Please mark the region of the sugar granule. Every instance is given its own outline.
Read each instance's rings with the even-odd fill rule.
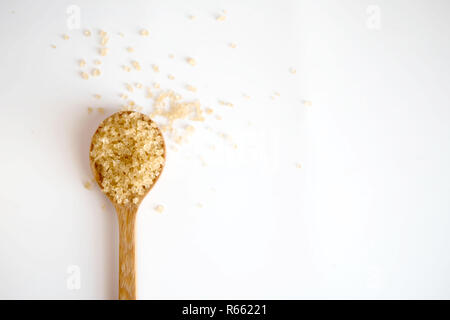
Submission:
[[[194,58],[189,57],[185,60],[191,65],[194,66],[196,65],[196,60]]]
[[[86,189],[90,190],[92,187],[92,186],[91,182],[87,181],[86,180],[83,184]]]
[[[96,77],[98,76],[102,73],[101,72],[98,68],[94,68],[91,73],[93,77],[94,76]]]
[[[134,90],[133,86],[127,83],[126,85],[125,83],[125,86],[128,91],[133,92]]]
[[[100,43],[103,47],[104,46],[108,43],[109,39],[109,37],[105,35],[105,36],[102,37],[100,41]]]
[[[139,71],[141,70],[141,66],[140,66],[139,62],[135,61],[132,61],[132,64],[135,69]]]
[[[302,100],[302,104],[305,106],[310,107],[308,106],[312,106],[312,101],[306,100]]]
[[[148,36],[149,35],[149,31],[146,29],[141,29],[140,31],[140,35],[144,36]]]
[[[186,88],[187,90],[193,92],[197,92],[197,88],[196,87],[191,85],[187,85]]]
[[[109,49],[107,48],[100,48],[99,52],[101,56],[105,56],[109,53]]]

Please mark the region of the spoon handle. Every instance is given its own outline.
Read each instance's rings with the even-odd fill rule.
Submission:
[[[117,205],[116,207],[119,223],[119,300],[136,300],[136,275],[135,252],[135,229],[136,215],[138,207],[131,205]]]

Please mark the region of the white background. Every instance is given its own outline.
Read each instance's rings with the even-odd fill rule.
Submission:
[[[115,212],[96,186],[87,191],[82,183],[91,177],[87,159],[90,138],[101,120],[121,107],[125,82],[160,83],[162,88],[173,89],[214,109],[223,119],[209,118],[176,153],[170,149],[164,174],[139,209],[137,233],[138,298],[145,299],[193,299],[408,298],[450,298],[449,253],[450,193],[450,25],[448,1],[365,1],[266,1],[161,1],[2,1],[0,5],[0,95],[2,99],[0,110],[0,298],[113,299],[117,297],[118,230]],[[101,77],[81,80],[78,59],[86,59],[89,72],[98,56],[100,28],[110,33],[110,54],[102,59]],[[69,5],[80,7],[80,29],[68,30]],[[131,97],[148,112],[152,103],[137,89]],[[134,59],[140,62],[144,71],[125,73],[120,67]],[[107,114],[87,114],[87,106],[107,108]],[[70,286],[79,269],[80,289]],[[221,23],[214,19],[225,8],[227,19]],[[199,63],[193,68],[184,61],[190,55]],[[198,87],[196,94],[185,91],[186,83]],[[138,34],[141,27],[150,30],[148,39]],[[218,100],[231,101],[234,108],[218,105]],[[161,215],[152,208],[159,203],[166,208]],[[94,35],[87,39],[81,32],[89,28]],[[150,65],[158,64],[161,71],[155,74]],[[129,45],[136,49],[132,55],[125,50]],[[222,132],[231,137],[231,142],[220,137]],[[238,45],[234,50],[227,45],[233,41]],[[288,71],[291,67],[298,69],[295,76]],[[281,95],[271,100],[275,90]]]

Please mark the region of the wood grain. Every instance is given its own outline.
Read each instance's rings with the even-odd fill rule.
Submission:
[[[119,229],[119,300],[136,300],[136,274],[135,251],[136,244],[135,243],[135,224],[138,207],[135,205],[122,206],[118,205],[116,209],[118,217]]]

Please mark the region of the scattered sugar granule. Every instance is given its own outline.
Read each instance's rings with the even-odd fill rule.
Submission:
[[[135,106],[135,102],[132,100],[131,99],[128,103],[128,104],[130,107],[134,107]]]
[[[160,70],[159,71],[159,66],[158,66],[154,64],[153,63],[152,68],[154,72],[159,72]]]
[[[125,35],[121,32],[119,32],[118,35],[123,38]]]
[[[155,89],[159,89],[160,88],[160,84],[155,82],[154,84],[153,82],[153,86]]]
[[[203,208],[203,204],[202,203],[198,203],[195,205],[199,208]]]
[[[93,77],[94,76],[96,77],[98,76],[102,73],[101,72],[98,68],[94,68],[91,73]]]
[[[280,95],[280,93],[278,92],[274,92],[274,96],[275,95],[279,97]]]
[[[90,190],[92,187],[92,186],[91,182],[87,181],[86,180],[83,184],[86,189]]]
[[[133,92],[134,90],[133,86],[131,86],[131,85],[127,83],[125,86],[128,91]]]
[[[81,77],[86,80],[90,78],[89,77],[88,73],[84,72],[81,72]]]
[[[97,99],[101,99],[102,96],[98,94],[96,94],[93,96]]]
[[[65,34],[62,36],[64,40],[67,40],[71,38],[66,34]]]
[[[81,67],[85,67],[86,65],[86,61],[83,59],[82,58],[79,62],[79,66]]]
[[[135,69],[139,71],[141,70],[141,68],[140,64],[136,61],[132,61],[132,64]]]
[[[127,72],[130,72],[131,70],[132,69],[128,66],[123,66],[123,70]]]
[[[103,30],[99,30],[99,34],[101,37],[105,37],[107,34],[108,33]]]
[[[56,45],[52,44],[51,46],[52,48],[56,48]]]
[[[148,36],[149,35],[149,31],[146,29],[141,29],[140,31],[140,35],[143,36]]]
[[[128,97],[128,95],[122,93],[120,96],[122,99],[127,99]]]
[[[196,60],[190,57],[189,56],[186,60],[191,66],[195,66],[196,64]]]
[[[106,210],[106,204],[102,204],[102,207],[101,205],[102,210]]]
[[[105,109],[102,107],[98,107],[97,109],[100,114],[104,114],[105,113]]]
[[[230,107],[233,107],[234,106],[233,103],[227,102],[220,100],[219,99],[219,104]]]
[[[170,73],[168,76],[168,79],[173,80],[176,78],[172,75]]]
[[[97,65],[101,65],[102,64],[101,60],[96,59],[95,61],[94,59],[94,64]]]
[[[103,47],[104,46],[108,43],[109,39],[109,37],[107,36],[105,36],[101,38],[100,43]]]
[[[296,168],[302,168],[302,164],[301,163],[297,163],[296,166]]]
[[[88,114],[92,114],[93,110],[93,108],[92,107],[88,107],[87,110],[88,110]]]
[[[134,52],[134,48],[133,47],[129,47],[128,46],[127,51],[131,53]]]
[[[233,148],[236,149],[238,148],[237,144],[233,144]]]
[[[292,74],[296,74],[296,69],[291,67],[289,70],[290,73]]]
[[[196,18],[196,16],[194,15],[189,15],[189,19],[191,20],[195,20]]]
[[[312,106],[312,101],[306,100],[302,100],[302,104],[305,106]]]
[[[174,59],[174,54],[170,54],[167,56],[171,59]]]
[[[216,115],[216,119],[218,120],[222,120],[222,117],[220,115]]]
[[[135,87],[139,89],[143,87],[144,86],[140,83],[136,83],[135,86]]]
[[[207,115],[208,113],[208,115],[213,113],[213,109],[209,108],[206,108],[205,111]]]
[[[91,35],[91,31],[89,30],[84,30],[83,34],[85,35],[83,36],[90,37]]]
[[[216,20],[219,21],[223,21],[227,18],[226,17],[225,15],[220,15],[216,17]]]
[[[108,48],[100,48],[99,52],[101,56],[106,56],[108,54],[109,50]]]
[[[231,141],[231,138],[228,134],[224,133],[219,133],[219,136],[227,141]]]
[[[158,213],[162,213],[164,210],[164,206],[160,205],[156,205],[158,206],[155,206],[154,210],[158,212]]]
[[[197,92],[197,88],[191,85],[187,85],[186,88],[187,90],[193,92]]]
[[[237,46],[237,44],[235,43],[231,43],[228,45],[232,48],[236,48]]]
[[[243,97],[248,100],[249,98],[250,100],[250,96],[246,94],[243,94]]]

